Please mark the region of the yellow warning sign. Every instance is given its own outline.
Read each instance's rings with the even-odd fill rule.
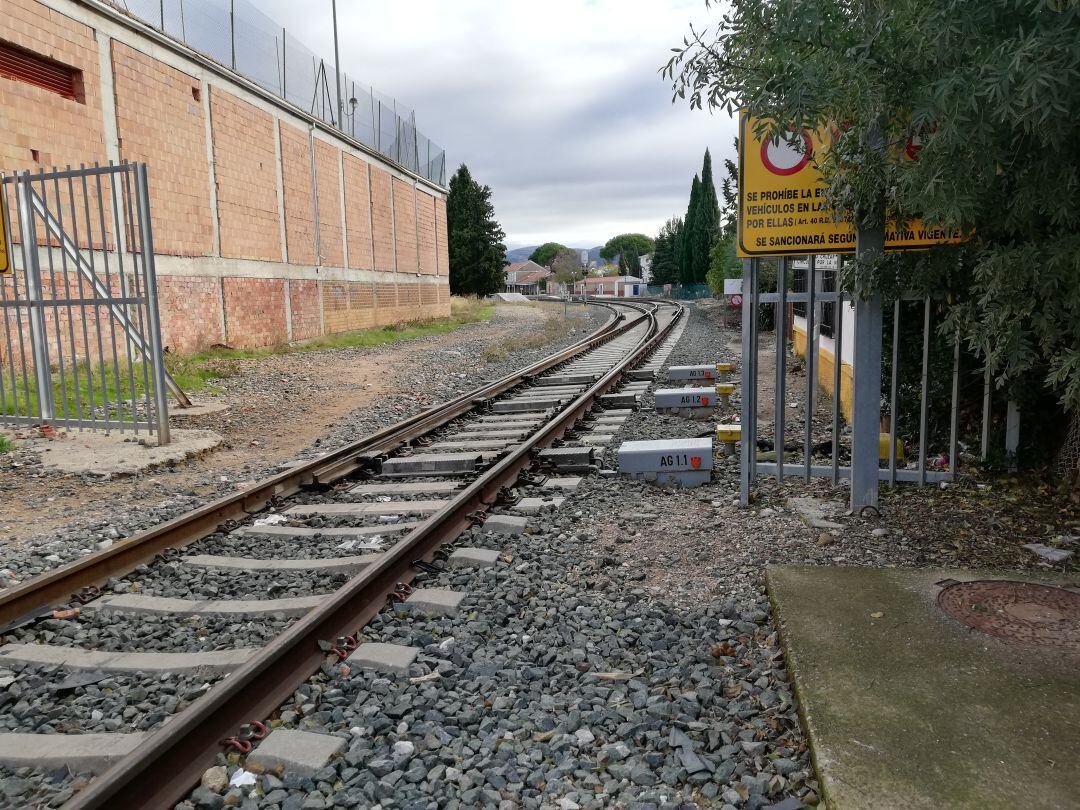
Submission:
[[[757,120],[743,113],[740,120],[738,255],[742,257],[787,255],[851,253],[855,251],[855,228],[850,220],[837,221],[826,207],[826,185],[815,160],[825,154],[832,143],[834,128],[824,128],[816,132],[804,131],[798,148],[785,140],[759,140],[754,133]],[[886,250],[925,249],[935,244],[960,242],[963,238],[963,232],[926,227],[915,219],[902,228],[891,222],[886,234]],[[918,159],[916,146],[907,150],[908,159]]]
[[[5,209],[5,193],[3,187],[0,185],[0,274],[5,274],[11,272],[11,268],[9,255],[11,243],[8,231],[8,222]]]

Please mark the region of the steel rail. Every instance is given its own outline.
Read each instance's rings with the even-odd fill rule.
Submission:
[[[362,627],[382,609],[397,583],[411,579],[411,561],[431,556],[434,551],[472,525],[470,514],[489,507],[502,487],[512,485],[532,461],[535,450],[549,446],[586,414],[598,396],[615,386],[623,372],[655,348],[685,312],[679,304],[670,320],[660,328],[657,322],[658,305],[648,313],[649,331],[623,359],[553,418],[478,477],[444,507],[382,556],[382,560],[354,577],[185,710],[151,734],[137,750],[116,763],[67,803],[65,810],[169,808],[184,797],[221,750],[220,741],[234,733],[244,723],[271,715],[327,658],[317,643],[350,634]]]
[[[271,504],[276,499],[287,497],[312,484],[328,484],[361,468],[371,457],[395,451],[403,445],[474,410],[480,401],[496,397],[580,354],[627,331],[637,319],[629,319],[609,304],[596,304],[612,311],[612,316],[587,337],[527,367],[373,433],[323,456],[259,481],[247,490],[231,494],[118,542],[107,548],[56,568],[0,592],[0,631],[33,616],[89,586],[99,586],[111,577],[123,575],[167,548],[181,548],[214,532],[231,521],[239,521]]]

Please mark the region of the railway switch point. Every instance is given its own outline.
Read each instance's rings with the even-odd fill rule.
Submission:
[[[417,647],[377,642],[362,642],[348,657],[347,662],[352,666],[403,676],[408,675],[409,667],[420,653],[421,649]]]
[[[436,615],[454,616],[458,613],[459,607],[466,595],[465,593],[442,588],[422,588],[413,592],[406,600],[404,604],[410,609],[418,612]]]
[[[741,440],[741,425],[737,424],[719,424],[716,429],[717,440],[721,446],[721,454],[727,457],[735,454],[736,444]]]
[[[713,444],[711,439],[690,438],[647,441],[628,441],[623,443],[618,450],[619,471],[621,475],[661,485],[687,487],[696,487],[709,482],[713,465]]]
[[[347,743],[344,738],[311,732],[279,728],[272,731],[247,758],[246,766],[250,769],[266,772],[281,768],[286,773],[299,776],[311,776],[326,767],[330,760],[344,749]]]
[[[483,525],[483,530],[513,536],[519,536],[526,530],[528,522],[527,518],[518,516],[499,514],[491,514],[487,518]]]
[[[451,554],[447,561],[448,566],[452,568],[467,567],[486,568],[495,566],[500,556],[500,551],[470,547],[464,547],[456,550]]]
[[[633,409],[638,406],[640,395],[632,392],[615,393],[602,395],[598,398],[601,405],[611,408],[624,408]]]

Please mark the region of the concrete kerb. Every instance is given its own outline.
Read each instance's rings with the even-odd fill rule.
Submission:
[[[176,653],[138,652],[111,652],[62,646],[31,644],[7,644],[0,648],[0,664],[7,661],[46,666],[59,666],[70,669],[118,672],[213,674],[221,674],[229,672],[247,661],[257,650],[246,648],[205,652]]]
[[[408,675],[409,667],[420,653],[422,649],[415,647],[378,642],[363,642],[349,656],[347,661],[350,665],[401,676]]]
[[[324,600],[325,596],[311,596],[264,600],[188,600],[172,598],[146,596],[138,594],[119,594],[105,597],[84,606],[83,610],[101,610],[107,612],[169,614],[188,616],[207,614],[240,615],[255,615],[278,614],[291,617],[302,616]]]
[[[428,614],[437,615],[453,616],[457,614],[461,603],[465,599],[466,593],[440,588],[422,588],[413,592],[403,603],[408,609]]]
[[[0,733],[0,766],[13,769],[30,768],[49,770],[66,767],[72,773],[89,772],[100,773],[141,745],[148,735],[140,732],[124,733],[54,734],[19,733]]]
[[[448,566],[452,568],[472,567],[483,568],[494,567],[498,562],[500,555],[500,551],[471,547],[465,547],[454,550],[447,561]]]

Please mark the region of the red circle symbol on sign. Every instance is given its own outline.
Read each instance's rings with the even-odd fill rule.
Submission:
[[[742,305],[742,296],[739,294],[733,294],[730,298],[730,305],[733,307],[737,307]]]
[[[813,144],[809,133],[804,131],[802,137],[805,144],[801,153],[783,137],[776,143],[770,138],[762,142],[760,153],[762,162],[766,169],[772,173],[781,176],[793,175],[803,169],[810,161],[813,155]]]

